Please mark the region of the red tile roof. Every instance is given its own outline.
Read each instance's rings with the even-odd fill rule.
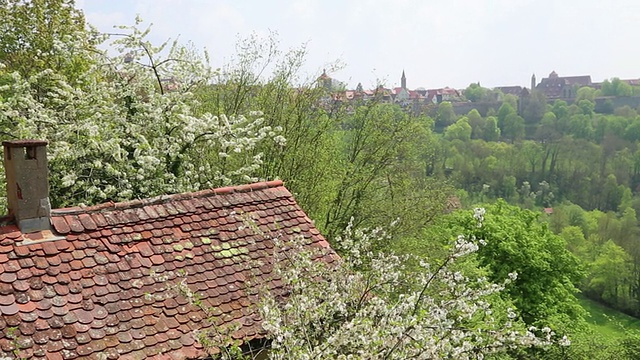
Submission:
[[[521,94],[523,88],[520,86],[502,86],[494,88],[498,90],[499,90],[504,94],[510,94],[518,96]]]
[[[575,97],[575,92],[573,88],[576,87],[591,86],[592,84],[590,75],[578,76],[570,76],[560,77],[554,70],[547,78],[543,78],[540,83],[536,87],[536,89],[543,91],[547,99],[564,98],[570,98]]]
[[[273,181],[128,202],[52,210],[52,226],[63,239],[43,241],[42,234],[22,234],[15,225],[0,226],[0,354],[31,359],[175,359],[198,358],[206,355],[193,332],[210,327],[207,317],[199,308],[188,304],[187,298],[167,291],[167,285],[184,280],[191,291],[199,295],[206,307],[211,307],[217,326],[235,325],[232,335],[235,339],[251,340],[263,336],[259,317],[245,288],[249,279],[266,284],[277,292],[282,283],[270,275],[274,242],[268,237],[258,235],[243,223],[242,216],[249,216],[263,232],[284,237],[303,235],[310,245],[330,249],[328,244],[280,181]]]
[[[627,83],[630,85],[635,86],[636,86],[640,85],[640,79],[629,79],[625,80],[620,80]]]
[[[562,77],[566,82],[567,85],[571,85],[588,86],[592,83],[590,75],[584,75],[582,76],[572,76]]]
[[[422,99],[425,97],[417,91],[415,90],[409,90],[409,95],[410,99]]]

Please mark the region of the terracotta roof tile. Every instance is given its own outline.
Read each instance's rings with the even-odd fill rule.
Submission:
[[[23,237],[15,225],[0,226],[0,329],[16,326],[19,337],[26,342],[19,352],[23,357],[57,359],[67,358],[92,359],[185,359],[204,355],[203,348],[193,336],[193,331],[211,326],[206,314],[182,297],[172,293],[167,286],[183,280],[177,274],[186,274],[186,285],[201,296],[202,301],[223,324],[235,322],[234,338],[248,340],[262,335],[259,318],[244,287],[247,278],[270,280],[270,287],[276,289],[283,285],[279,280],[271,280],[269,261],[273,247],[273,241],[243,228],[243,218],[251,218],[263,232],[278,231],[283,234],[304,234],[315,247],[330,247],[279,180],[126,202],[52,210],[52,228],[66,239],[20,246]],[[0,356],[15,349],[14,343],[0,331]]]

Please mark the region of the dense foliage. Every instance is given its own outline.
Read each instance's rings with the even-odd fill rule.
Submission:
[[[580,89],[575,104],[558,101],[551,105],[537,92],[523,100],[472,84],[464,93],[471,102],[502,101],[501,105],[484,116],[475,110],[458,117],[450,103],[440,104],[433,119],[406,113],[401,107],[376,100],[339,102],[312,77],[305,79],[300,72],[305,56],[305,47],[281,53],[274,38],[251,37],[240,42],[236,58],[218,70],[210,69],[207,54],[177,42],[152,44],[142,23],[118,28],[119,35],[108,37],[90,29],[71,0],[0,1],[0,138],[39,138],[49,140],[51,198],[54,206],[127,200],[264,179],[282,178],[305,210],[345,258],[336,271],[327,273],[300,253],[299,266],[282,269],[284,277],[306,273],[330,278],[338,296],[331,300],[316,302],[323,291],[315,281],[300,280],[297,302],[283,310],[266,297],[263,315],[279,348],[294,354],[340,356],[360,347],[362,358],[405,358],[417,351],[429,358],[466,356],[478,359],[497,350],[500,357],[531,357],[586,358],[597,353],[583,325],[583,314],[574,297],[576,284],[586,295],[636,315],[640,314],[640,253],[637,249],[639,198],[635,195],[640,179],[640,117],[633,108],[605,106],[606,113],[596,113],[595,98],[600,95],[625,96],[636,93],[617,79],[604,83],[602,90]],[[542,352],[508,346],[548,343],[546,326],[577,339],[571,348],[552,347]],[[454,186],[463,204],[506,199],[490,206],[481,227],[466,211],[442,214],[459,207],[452,195]],[[391,235],[368,244],[367,233],[351,230],[346,241],[338,241],[345,226],[371,227],[398,219]],[[318,334],[318,344],[334,343],[331,350],[301,342],[303,335],[321,325],[332,331]],[[638,338],[631,336],[615,346],[616,354],[635,351]],[[459,255],[483,241],[487,244],[463,260]],[[281,329],[273,325],[284,318],[293,320]],[[408,258],[392,256],[391,252],[418,255]],[[425,258],[432,264],[445,264],[441,268],[426,267]],[[511,282],[504,292],[499,285],[507,279]],[[541,208],[547,207],[552,216],[542,215]],[[310,324],[305,313],[319,322]],[[544,338],[533,340],[532,331]]]
[[[594,100],[582,99],[571,105],[561,100],[549,105],[539,122],[529,124],[526,132],[521,133],[521,141],[504,135],[509,116],[515,116],[515,110],[506,101],[497,111],[498,124],[502,124],[500,136],[503,141],[489,141],[482,134],[483,122],[493,121],[493,116],[481,117],[474,110],[457,122],[473,118],[471,136],[464,140],[448,136],[451,127],[446,129],[441,140],[441,150],[433,160],[435,171],[452,180],[456,187],[465,190],[459,194],[468,201],[486,201],[499,198],[526,208],[541,210],[546,207],[550,213],[551,228],[566,239],[572,252],[583,260],[588,276],[580,286],[588,296],[638,316],[638,285],[640,276],[636,270],[637,213],[640,208],[640,198],[637,194],[640,177],[638,138],[633,130],[640,127],[640,118],[635,110],[627,106],[613,109],[611,114],[594,113]]]
[[[512,108],[507,104],[500,107],[497,116],[501,139],[506,141],[490,141],[483,135],[484,121],[493,122],[493,116],[471,122],[471,135],[463,142],[461,138],[448,136],[451,127],[445,130],[440,157],[434,160],[438,171],[450,173],[452,178],[459,187],[472,194],[482,193],[484,187],[489,186],[483,194],[495,197],[500,197],[528,206],[546,206],[566,199],[587,209],[617,210],[625,198],[630,199],[640,179],[639,155],[636,144],[640,138],[634,135],[634,129],[640,128],[640,119],[634,110],[627,107],[617,109],[613,115],[595,114],[591,110],[586,114],[576,105],[567,106],[563,101],[557,101],[526,136],[523,121],[510,119],[517,116]],[[512,120],[521,125],[517,131],[512,125]],[[462,117],[458,122],[472,117],[471,111],[466,117]],[[532,196],[540,191],[544,192],[540,197]],[[549,198],[549,193],[553,193],[553,198]]]
[[[564,239],[552,233],[546,225],[538,221],[539,214],[508,204],[499,200],[496,204],[488,206],[483,226],[479,227],[469,219],[466,212],[459,211],[446,217],[438,230],[445,234],[459,232],[476,239],[482,239],[487,243],[478,252],[479,265],[487,269],[489,280],[496,281],[514,271],[518,273],[518,279],[508,288],[509,297],[521,313],[523,319],[530,324],[546,323],[556,326],[572,323],[579,324],[584,312],[573,295],[578,291],[573,284],[578,283],[582,276],[577,258],[566,249]]]

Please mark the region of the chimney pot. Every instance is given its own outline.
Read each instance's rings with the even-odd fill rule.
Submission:
[[[4,153],[4,161],[7,184],[7,194],[9,214],[14,216],[16,222],[23,233],[50,230],[50,210],[46,148],[48,142],[41,140],[17,140],[15,141],[3,141]]]

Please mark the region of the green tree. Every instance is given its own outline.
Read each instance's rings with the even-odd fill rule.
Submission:
[[[569,122],[569,133],[578,138],[589,140],[593,140],[595,136],[595,131],[592,119],[588,115],[580,114],[575,115],[571,115]]]
[[[519,149],[518,149],[521,154],[523,161],[527,166],[526,170],[528,175],[527,179],[534,181],[538,181],[540,175],[538,175],[544,171],[541,168],[541,162],[543,155],[543,149],[541,144],[537,142],[533,141],[524,141]],[[527,199],[532,191],[529,180],[525,180],[527,184],[528,192],[521,194]]]
[[[525,122],[523,118],[519,116],[515,113],[511,113],[505,118],[504,125],[501,131],[503,138],[508,139],[513,142],[524,138],[525,132]]]
[[[599,254],[591,265],[590,277],[588,285],[588,288],[591,293],[595,293],[603,300],[612,305],[618,305],[621,299],[620,298],[625,291],[624,286],[631,274],[629,255],[619,246],[615,244],[611,239],[603,244]]]
[[[469,125],[471,126],[472,130],[471,138],[475,139],[479,139],[483,137],[483,131],[486,125],[486,121],[480,114],[476,109],[472,109],[466,116],[468,120]]]
[[[445,101],[438,105],[436,116],[435,123],[436,128],[443,129],[448,126],[454,123],[457,117],[454,111],[451,102]]]
[[[569,109],[566,101],[560,100],[556,100],[553,105],[552,107],[552,111],[558,120],[569,116]]]
[[[607,114],[612,114],[615,112],[615,108],[612,100],[610,99],[606,99],[603,103],[598,112],[600,113]]]
[[[565,240],[554,234],[543,224],[538,221],[538,214],[528,210],[523,210],[500,199],[496,204],[486,207],[486,213],[482,227],[464,217],[465,211],[452,217],[457,220],[445,226],[462,226],[464,232],[478,239],[486,239],[486,245],[477,253],[480,264],[489,270],[489,279],[500,278],[513,268],[518,274],[518,279],[508,291],[510,298],[521,312],[526,323],[531,324],[545,322],[557,325],[579,323],[584,313],[575,296],[577,290],[574,285],[580,281],[583,275],[579,260],[566,249]]]
[[[503,130],[505,120],[508,115],[516,113],[516,111],[514,107],[510,104],[508,102],[504,102],[499,109],[497,114],[498,124],[501,130],[502,128]]]
[[[498,141],[500,137],[500,129],[498,126],[498,121],[496,117],[491,116],[486,118],[485,126],[483,130],[483,139],[486,141]]]
[[[627,126],[624,132],[624,139],[631,142],[635,142],[640,141],[640,118],[636,118]]]
[[[103,39],[94,32],[89,30],[82,12],[75,8],[75,0],[35,0],[31,1],[11,0],[0,0],[0,59],[0,63],[4,64],[10,72],[15,71],[27,78],[49,68],[72,83],[85,80],[83,76],[94,61],[93,57],[98,53],[95,46]]]
[[[591,87],[582,87],[578,89],[576,96],[576,102],[577,102],[581,100],[585,100],[594,101],[596,96],[596,89],[595,89]],[[604,87],[604,82],[603,85]]]
[[[638,115],[637,111],[626,104],[625,106],[620,107],[616,108],[613,112],[614,115],[624,117],[629,119],[633,119],[637,117]]]
[[[297,79],[301,77],[300,70],[306,60],[304,46],[283,53],[279,48],[277,38],[270,36],[266,38],[251,36],[240,41],[238,46],[239,52],[230,63],[224,65],[215,75],[215,85],[201,87],[195,90],[201,112],[209,112],[219,116],[226,113],[249,113],[257,109],[262,111],[265,125],[273,129],[281,129],[279,134],[287,140],[285,146],[270,142],[264,142],[254,150],[253,156],[262,155],[262,165],[256,171],[256,177],[263,179],[286,178],[288,188],[296,194],[296,200],[313,219],[322,219],[326,215],[340,182],[341,150],[340,123],[346,115],[346,107],[334,106],[329,107],[318,106],[326,97],[326,89],[311,83],[299,83]],[[295,90],[290,87],[295,81],[300,85]]]
[[[577,103],[578,107],[581,109],[582,113],[586,115],[591,116],[594,114],[595,104],[593,101],[587,100],[579,100]]]
[[[537,90],[532,92],[528,99],[525,101],[522,112],[523,117],[528,124],[535,124],[539,122],[547,111],[547,101],[546,97],[543,92]]]
[[[564,239],[567,244],[567,248],[574,254],[584,261],[588,261],[589,247],[581,228],[576,226],[568,226],[563,228],[559,235]]]
[[[580,228],[584,234],[589,235],[589,230],[585,213],[585,210],[578,205],[574,204],[569,204],[562,207],[562,210],[566,213],[569,226],[574,226]]]
[[[254,109],[262,110],[264,125],[286,140],[285,145],[264,141],[251,151],[253,156],[258,156],[262,163],[255,171],[256,177],[268,179],[278,177],[287,179],[288,188],[295,193],[298,201],[317,222],[317,226],[330,238],[339,232],[353,216],[355,224],[375,224],[381,219],[400,218],[397,232],[410,232],[424,225],[424,221],[440,211],[448,193],[446,185],[426,176],[434,171],[433,156],[437,142],[429,129],[434,125],[430,119],[410,117],[398,105],[357,102],[342,105],[318,106],[326,97],[325,90],[306,83],[294,90],[291,86],[304,62],[304,47],[282,54],[278,51],[275,39],[252,38],[242,41],[236,62],[225,66],[216,73],[216,85],[201,88],[197,95],[205,111],[222,114],[226,112],[250,113]],[[270,74],[267,68],[274,68]]]
[[[509,104],[513,109],[517,109],[519,100],[517,96],[512,94],[506,94],[503,99],[503,103]]]
[[[488,90],[488,89],[482,87],[477,83],[471,83],[464,91],[464,95],[466,99],[472,102],[477,102],[484,99]]]
[[[543,117],[538,127],[537,128],[535,138],[542,142],[549,142],[557,140],[561,135],[558,128],[558,123],[556,115],[552,112],[547,112]]]
[[[472,128],[469,123],[469,119],[466,117],[462,117],[453,124],[449,126],[445,129],[444,135],[445,139],[449,140],[453,140],[455,139],[463,141],[470,141],[472,133]]]
[[[623,193],[623,187],[619,186],[615,174],[609,174],[606,179],[600,191],[600,195],[599,208],[604,211],[613,210],[617,210],[621,202]]]
[[[427,150],[424,145],[433,142],[425,123],[419,119],[411,117],[397,105],[389,104],[367,104],[357,108],[354,114],[346,117],[342,126],[345,130],[340,132],[341,142],[340,172],[336,175],[339,180],[332,195],[329,208],[320,224],[330,239],[336,236],[353,218],[356,225],[370,225],[380,218],[402,218],[403,224],[414,227],[441,210],[447,196],[446,185],[433,179],[425,178],[425,166],[422,156]],[[416,219],[413,225],[408,219]]]
[[[606,79],[602,84],[601,88],[603,96],[633,96],[633,89],[631,85],[627,83],[622,81],[618,78],[614,78],[610,81]]]
[[[615,88],[609,79],[605,79],[601,85],[601,91],[603,96],[614,96],[615,94]]]

